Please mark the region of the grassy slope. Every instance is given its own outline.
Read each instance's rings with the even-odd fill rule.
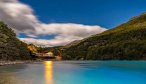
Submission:
[[[132,60],[145,59],[146,57],[146,15],[145,13],[141,15],[133,18],[130,21],[110,30],[104,32],[100,34],[95,35],[89,38],[87,38],[81,41],[76,44],[74,44],[71,46],[65,48],[63,52],[63,58],[66,59],[80,59],[80,58],[98,60],[116,59],[125,60]]]

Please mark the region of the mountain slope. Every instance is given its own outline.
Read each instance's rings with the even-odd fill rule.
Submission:
[[[30,59],[30,57],[29,52],[27,48],[27,44],[24,43],[17,39],[15,33],[2,22],[0,22],[0,60],[25,60]]]
[[[133,18],[129,21],[128,22],[116,27],[110,30],[104,32],[100,34],[95,35],[89,38],[87,38],[72,46],[63,49],[63,59],[79,59],[83,58],[87,60],[112,60],[116,59],[121,60],[137,60],[146,59],[146,13],[145,13],[141,15]]]

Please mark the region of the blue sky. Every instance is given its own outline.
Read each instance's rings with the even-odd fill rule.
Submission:
[[[24,3],[28,4],[34,9],[35,13],[42,22],[49,23],[55,22],[58,23],[75,23],[91,25],[98,25],[102,26],[106,28],[112,28],[122,23],[127,21],[132,17],[140,14],[144,12],[146,12],[146,0],[40,0],[20,0]]]
[[[146,12],[146,0],[0,0],[0,20],[4,22],[15,31],[16,34],[19,39],[27,43],[32,43],[41,46],[45,46],[49,47],[56,46],[60,46],[65,45],[71,42],[76,40],[80,40],[88,37],[92,35],[98,34],[121,24],[128,21],[129,19],[142,13]]]

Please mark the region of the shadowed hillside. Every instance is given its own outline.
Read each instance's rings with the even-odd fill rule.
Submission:
[[[26,60],[30,59],[30,57],[29,52],[27,48],[27,44],[26,44],[22,42],[18,39],[16,38],[16,34],[6,25],[2,22],[0,22],[0,60]]]
[[[114,28],[110,30],[104,32],[100,34],[95,35],[89,38],[87,38],[81,41],[76,44],[72,44],[72,46],[66,47],[64,47],[63,52],[63,58],[66,59],[77,59],[94,60],[132,60],[139,60],[146,59],[146,13],[143,14],[135,17],[131,19],[128,22]]]

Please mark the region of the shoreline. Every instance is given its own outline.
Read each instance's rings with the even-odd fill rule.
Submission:
[[[10,65],[21,64],[33,63],[38,62],[51,61],[57,61],[55,60],[18,60],[14,61],[0,61],[0,66]]]
[[[0,66],[9,65],[22,64],[32,63],[37,62],[41,62],[43,61],[33,60],[28,60],[24,61],[0,61]]]
[[[58,60],[25,60],[25,61],[22,61],[22,60],[16,60],[16,61],[0,61],[0,66],[5,66],[5,65],[15,65],[15,64],[28,64],[28,63],[35,63],[35,62],[44,62],[44,61],[58,61]],[[146,60],[106,60],[106,61],[146,61]],[[64,60],[64,61],[77,61],[77,60]],[[105,60],[98,60],[98,61],[105,61]],[[84,60],[84,61],[87,61],[87,60]],[[88,61],[91,61],[91,60],[88,60]],[[79,61],[79,60],[78,60]],[[81,60],[80,60],[81,61]],[[93,61],[93,60],[92,61]],[[95,60],[94,60],[95,61]]]

